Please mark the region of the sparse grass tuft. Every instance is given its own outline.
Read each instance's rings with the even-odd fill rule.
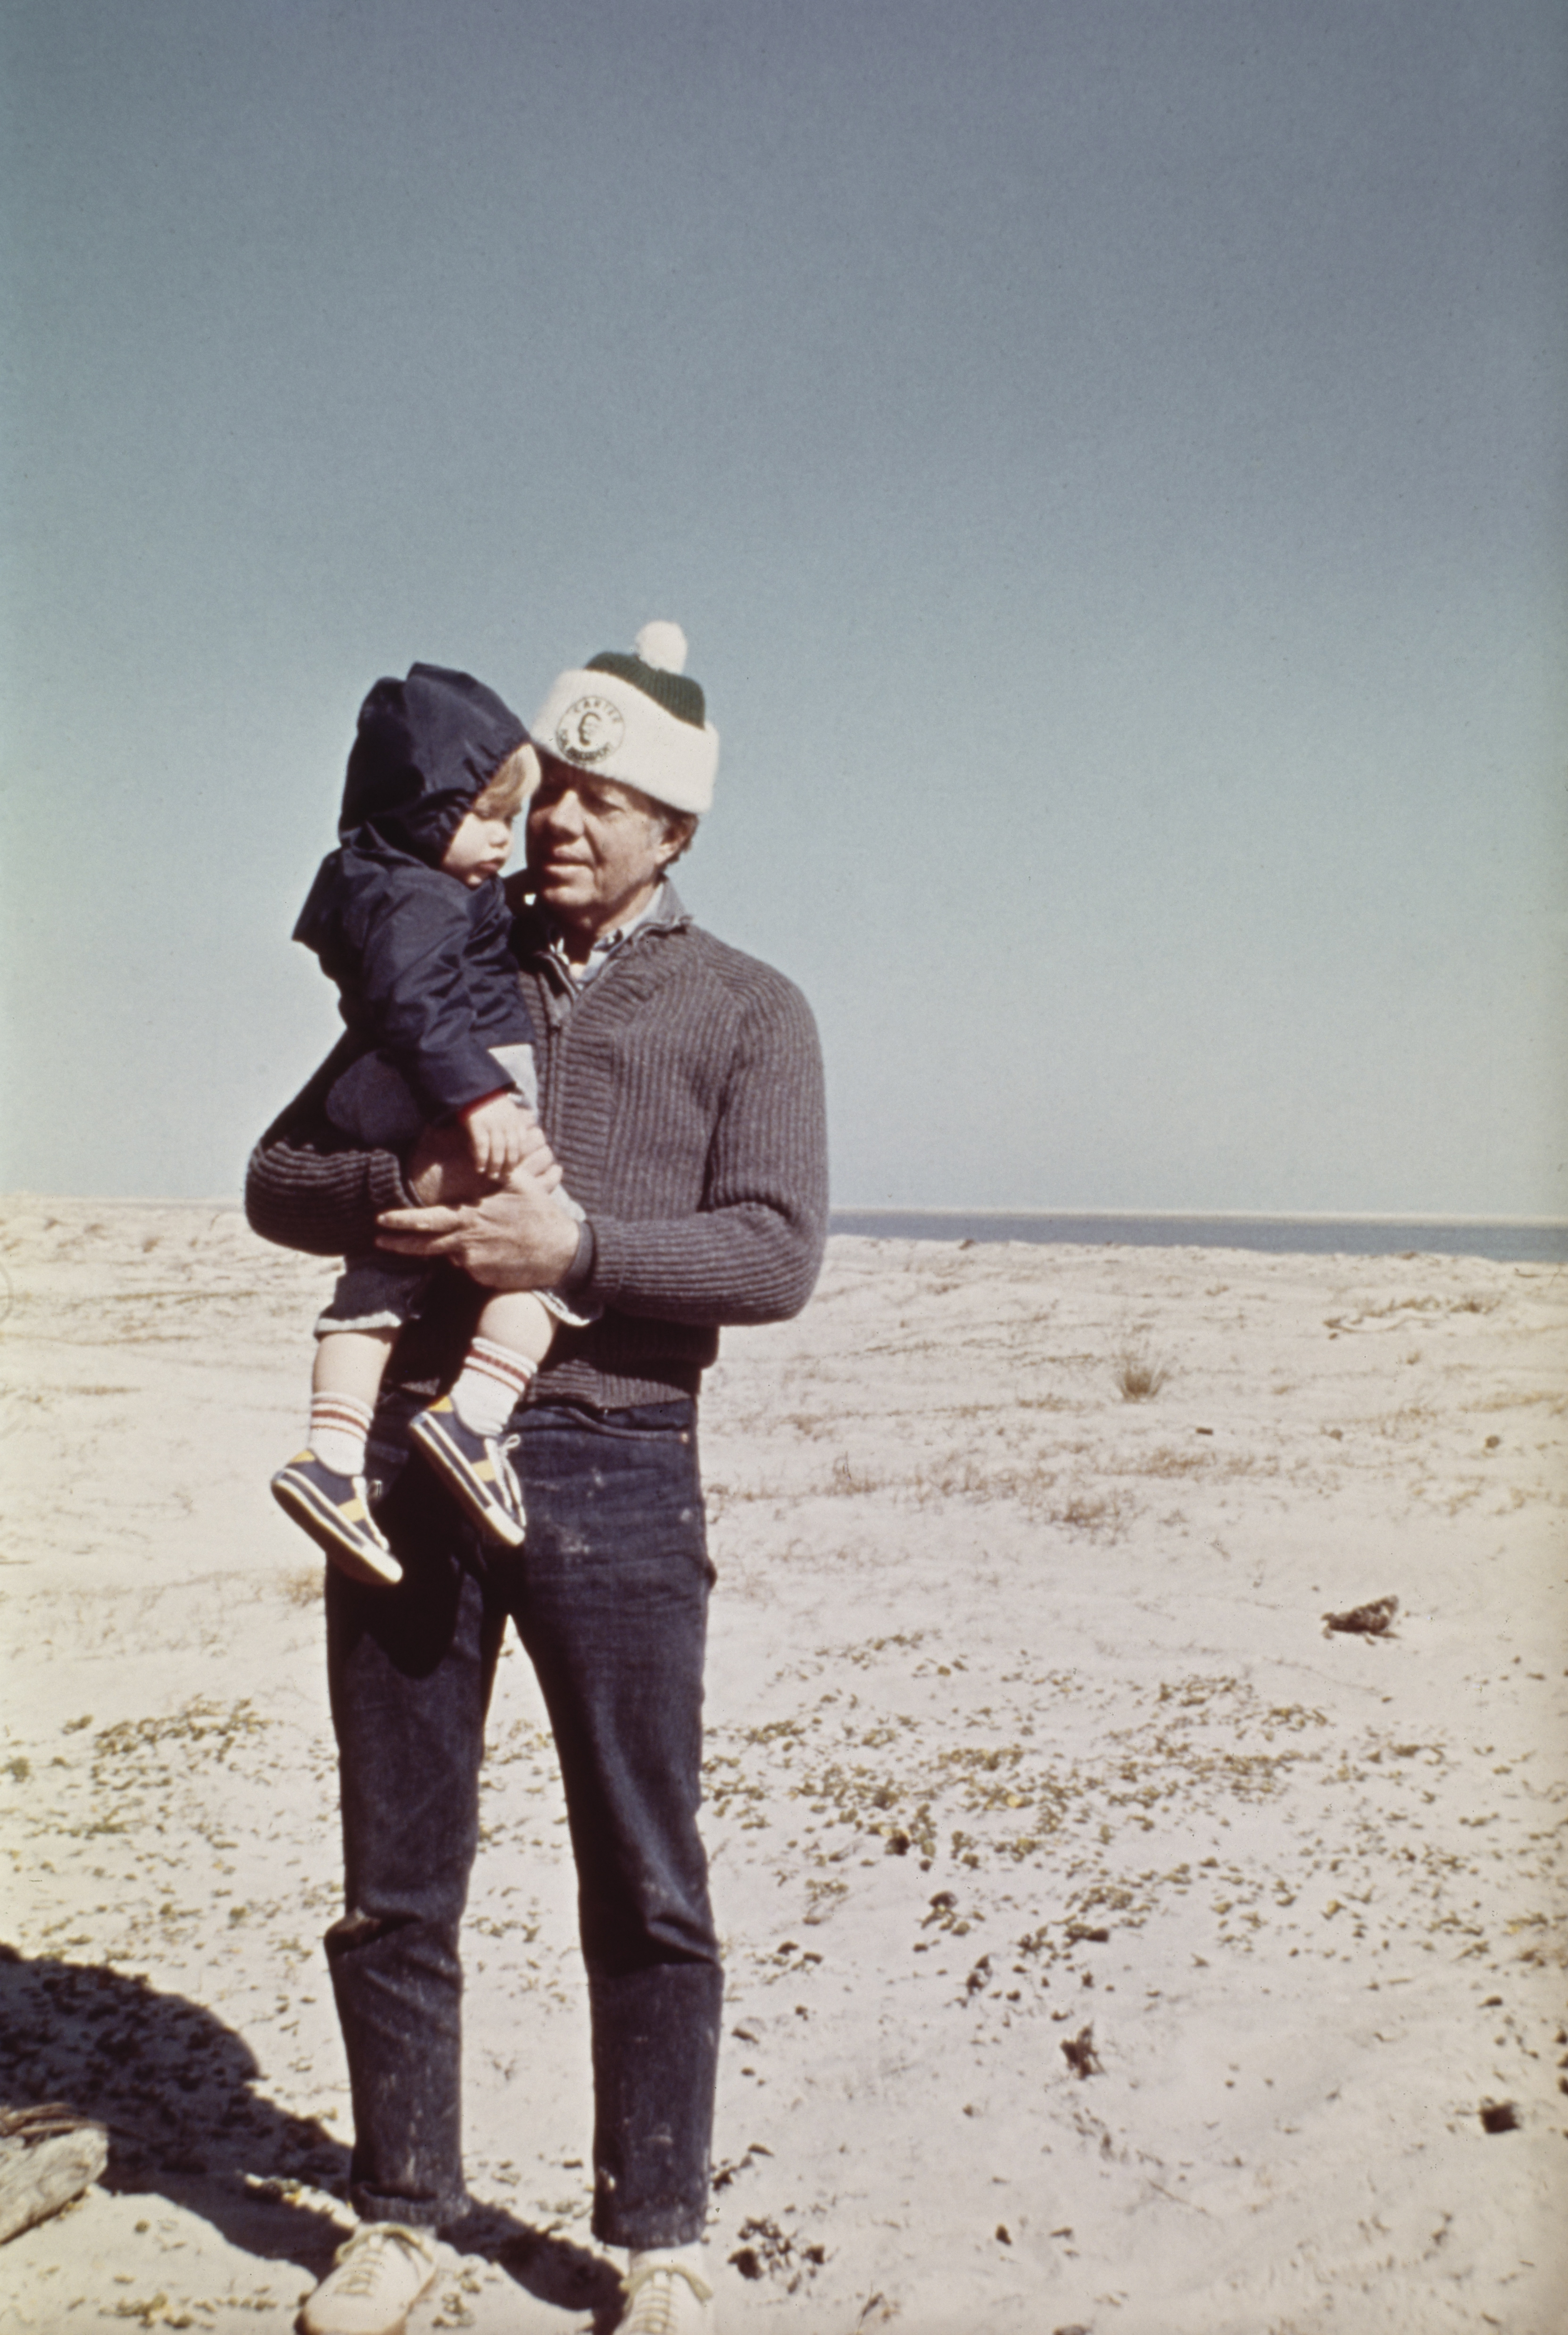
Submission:
[[[280,1587],[286,1603],[299,1607],[305,1607],[322,1602],[324,1593],[324,1568],[319,1565],[292,1571],[281,1577]]]
[[[881,1478],[852,1464],[847,1453],[841,1451],[835,1457],[830,1490],[835,1494],[854,1496],[871,1493],[882,1488]]]
[[[1134,1472],[1157,1477],[1168,1478],[1190,1475],[1215,1469],[1213,1449],[1200,1446],[1180,1451],[1163,1444],[1150,1455],[1137,1464]]]
[[[1125,1401],[1146,1401],[1153,1399],[1167,1381],[1169,1373],[1166,1364],[1155,1361],[1145,1352],[1130,1348],[1124,1351],[1118,1360],[1117,1370],[1117,1382]]]

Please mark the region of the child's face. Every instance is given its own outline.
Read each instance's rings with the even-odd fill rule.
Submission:
[[[448,845],[440,863],[441,869],[473,890],[501,873],[512,851],[514,814],[500,815],[470,810],[463,819]]]

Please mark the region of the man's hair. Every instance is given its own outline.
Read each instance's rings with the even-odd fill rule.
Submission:
[[[469,806],[477,817],[516,819],[537,786],[542,773],[538,757],[531,743],[524,741],[500,765]]]
[[[692,842],[700,822],[698,814],[674,808],[638,788],[630,780],[609,781],[632,798],[645,816],[662,824],[664,840],[674,842],[676,848],[663,866],[667,869],[684,855]]]
[[[699,819],[696,813],[679,810],[653,802],[651,809],[663,819],[666,840],[674,840],[676,848],[663,865],[666,870],[673,866],[688,850],[698,829]]]

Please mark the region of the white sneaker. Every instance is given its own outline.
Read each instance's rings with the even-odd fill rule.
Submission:
[[[682,2251],[634,2253],[625,2282],[626,2310],[616,2326],[615,2335],[715,2335],[713,2289]]]
[[[431,2233],[392,2223],[369,2223],[358,2229],[337,2252],[334,2268],[305,2303],[298,2322],[304,2335],[402,2335],[407,2312],[434,2281],[438,2267],[435,2243]]]

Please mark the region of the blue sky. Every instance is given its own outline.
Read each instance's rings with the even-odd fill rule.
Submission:
[[[93,1194],[230,1195],[251,1140],[333,1041],[334,993],[288,932],[333,826],[356,704],[373,679],[422,657],[473,669],[530,717],[556,670],[675,616],[724,740],[717,802],[681,879],[700,918],[798,977],[818,1010],[829,1068],[836,1197],[842,1204],[1567,1214],[1563,304],[1567,19],[1553,0],[913,2],[909,5],[355,0],[15,0],[5,19],[8,335],[3,690],[5,1105],[0,1187]]]

